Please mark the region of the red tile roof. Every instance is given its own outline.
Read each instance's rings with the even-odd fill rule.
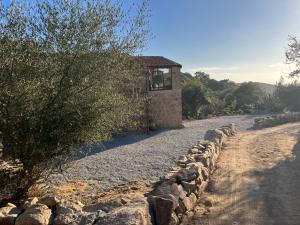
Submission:
[[[138,60],[139,60],[147,66],[150,67],[182,67],[182,65],[164,57],[160,56],[137,56]]]

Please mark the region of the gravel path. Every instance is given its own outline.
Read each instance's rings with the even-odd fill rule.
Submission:
[[[201,140],[208,129],[214,129],[230,123],[235,123],[239,129],[247,129],[252,127],[254,118],[262,116],[248,115],[241,116],[226,116],[202,120],[191,121],[184,123],[185,128],[172,130],[162,130],[149,135],[128,135],[123,137],[119,137],[103,146],[97,146],[93,149],[93,153],[86,157],[72,162],[68,166],[68,168],[64,174],[64,178],[67,178],[67,181],[75,181],[82,180],[90,182],[99,182],[102,191],[125,182],[136,180],[144,180],[157,181],[159,177],[163,176],[170,166],[174,165],[177,158],[181,155],[186,153],[188,149]],[[52,183],[59,183],[66,182],[61,174],[57,174],[52,177]]]

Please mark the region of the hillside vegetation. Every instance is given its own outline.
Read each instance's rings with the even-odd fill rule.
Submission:
[[[220,115],[228,115],[249,113],[258,112],[273,112],[296,111],[300,111],[300,103],[296,100],[300,98],[300,84],[296,81],[287,84],[282,80],[276,85],[254,82],[236,83],[230,80],[226,79],[218,81],[209,77],[211,76],[203,72],[197,72],[193,75],[186,73],[181,73],[182,85],[183,116],[186,118],[193,118],[198,119]]]

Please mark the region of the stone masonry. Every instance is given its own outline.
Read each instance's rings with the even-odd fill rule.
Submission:
[[[160,127],[169,128],[180,128],[182,125],[182,105],[181,96],[180,73],[180,67],[172,67],[172,90],[150,91],[147,93],[150,98],[150,115],[154,122],[156,126]]]

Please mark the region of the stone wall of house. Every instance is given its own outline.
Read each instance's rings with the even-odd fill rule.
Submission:
[[[11,225],[77,225],[110,225],[114,224],[123,225],[189,225],[189,218],[193,216],[193,211],[202,192],[208,184],[210,176],[214,170],[217,159],[227,138],[234,135],[236,131],[234,125],[231,124],[215,130],[211,130],[207,131],[204,140],[192,147],[186,155],[180,156],[177,162],[161,180],[161,181],[151,193],[147,193],[147,197],[139,197],[135,199],[120,199],[120,202],[108,203],[104,205],[98,205],[84,206],[81,202],[60,201],[54,197],[46,197],[42,199],[33,198],[26,201],[23,205],[18,207],[10,203],[0,209],[0,224]]]
[[[285,123],[294,122],[300,121],[300,113],[283,113],[285,114],[281,114],[264,117],[260,118],[256,118],[254,121],[254,126],[255,128],[259,128],[270,127],[283,124]]]
[[[181,95],[180,72],[180,67],[172,67],[172,90],[149,91],[148,95],[150,98],[150,104],[149,108],[150,112],[150,117],[154,126],[158,127],[169,128],[178,128],[182,127],[182,106]]]

